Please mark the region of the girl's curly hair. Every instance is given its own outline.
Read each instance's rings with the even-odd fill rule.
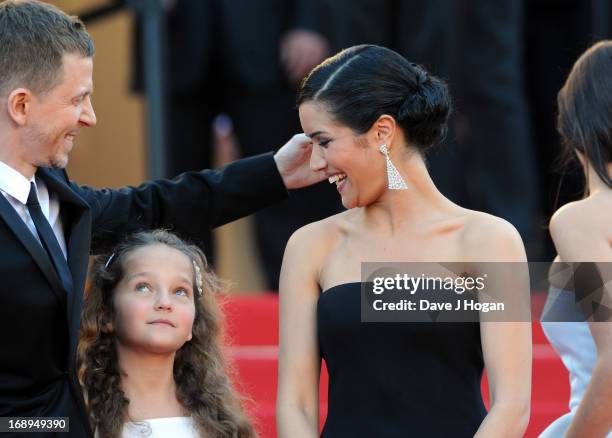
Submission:
[[[121,387],[122,371],[118,363],[115,335],[103,327],[114,318],[113,291],[124,275],[124,262],[126,255],[139,248],[151,245],[166,245],[185,254],[200,267],[203,293],[201,297],[194,292],[195,308],[195,317],[193,325],[193,337],[177,351],[174,363],[174,375],[178,401],[191,416],[201,436],[224,438],[250,438],[258,436],[242,408],[241,400],[234,390],[227,371],[227,364],[222,353],[223,338],[222,317],[215,296],[221,288],[221,282],[209,268],[204,254],[198,247],[188,244],[172,233],[162,230],[140,232],[130,236],[118,246],[112,254],[98,256],[93,263],[90,279],[91,284],[83,306],[81,332],[77,355],[78,376],[82,385],[92,428],[103,438],[117,438],[121,436],[124,423],[130,420],[128,416],[128,401]],[[193,286],[196,291],[196,273],[194,268]]]

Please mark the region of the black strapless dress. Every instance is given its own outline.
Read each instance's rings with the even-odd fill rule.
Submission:
[[[318,340],[322,357],[326,363],[329,375],[328,403],[328,416],[321,436],[326,438],[473,437],[486,414],[480,390],[483,367],[483,357],[478,323],[427,322],[421,323],[362,323],[360,309],[361,283],[346,283],[330,288],[319,296],[317,311]]]

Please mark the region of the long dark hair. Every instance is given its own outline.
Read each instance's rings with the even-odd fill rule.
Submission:
[[[129,402],[121,388],[121,370],[118,363],[115,334],[104,329],[105,325],[114,319],[113,296],[114,290],[124,275],[124,260],[129,253],[146,246],[163,244],[182,252],[195,262],[200,269],[203,293],[200,298],[194,293],[195,311],[192,339],[184,344],[176,353],[174,364],[174,376],[178,401],[191,416],[202,436],[222,438],[252,438],[257,436],[244,411],[227,375],[227,364],[222,353],[223,338],[222,316],[214,295],[220,290],[221,283],[212,271],[208,268],[205,256],[197,246],[189,245],[175,235],[163,230],[141,232],[130,236],[111,253],[97,257],[92,267],[90,288],[84,301],[80,341],[78,349],[78,375],[83,388],[92,427],[104,438],[120,438],[125,421],[130,421],[127,414]],[[195,269],[193,283],[195,291],[197,283]]]
[[[612,86],[610,86],[610,72],[612,72],[612,41],[601,41],[591,47],[577,60],[557,98],[558,106],[557,129],[561,136],[564,147],[564,159],[565,163],[575,158],[575,150],[580,151],[587,159],[599,177],[608,187],[612,188],[612,179],[608,173],[607,165],[612,162]]]
[[[423,67],[410,62],[394,51],[384,47],[373,45],[359,45],[348,48],[325,60],[307,75],[300,86],[297,99],[298,106],[308,101],[315,101],[324,104],[328,112],[339,122],[349,127],[358,134],[364,134],[382,114],[386,114],[394,117],[402,129],[407,140],[420,151],[424,151],[444,138],[447,131],[447,124],[450,111],[450,96],[446,85],[442,80],[430,75]]]

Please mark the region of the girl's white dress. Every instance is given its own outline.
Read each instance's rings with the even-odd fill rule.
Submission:
[[[139,422],[129,422],[124,425],[123,434],[123,438],[140,438],[144,437],[153,438],[165,438],[169,437],[176,438],[198,438],[194,422],[191,417],[169,417],[167,418],[160,418],[144,420]]]
[[[159,418],[149,419],[137,422],[129,422],[125,424],[123,429],[122,438],[141,438],[145,437],[152,438],[199,438],[196,429],[195,425],[191,417],[168,417],[166,418]],[[94,438],[102,438],[97,430]]]

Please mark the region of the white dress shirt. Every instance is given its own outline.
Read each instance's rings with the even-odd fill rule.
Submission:
[[[34,176],[30,181],[16,170],[0,160],[0,192],[9,202],[38,241],[40,241],[35,225],[31,218],[26,205],[30,189],[30,182],[33,181],[35,185],[39,202],[43,213],[49,222],[62,250],[64,257],[67,257],[67,252],[60,214],[60,205],[57,194],[49,194],[47,187],[43,180]]]

